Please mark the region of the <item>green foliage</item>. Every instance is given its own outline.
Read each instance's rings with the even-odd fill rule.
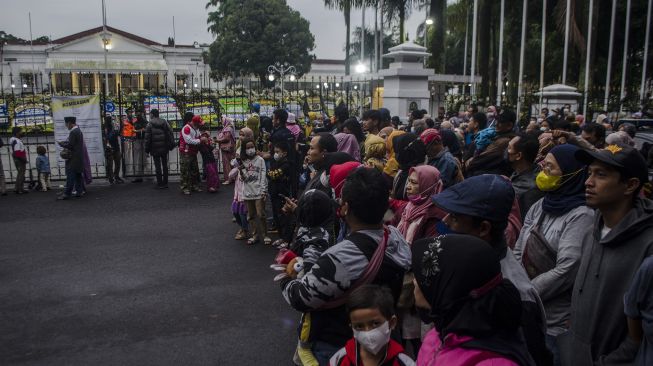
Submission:
[[[0,31],[0,41],[5,42],[24,44],[28,44],[31,42],[28,40],[26,40],[7,33],[4,31]],[[49,42],[49,37],[45,36],[41,36],[32,40],[34,41],[32,42],[37,42],[41,43],[45,42]]]
[[[212,77],[219,79],[227,77],[255,75],[262,80],[266,79],[268,65],[278,62],[292,64],[297,68],[299,76],[309,71],[314,57],[311,53],[315,48],[314,37],[309,30],[309,22],[288,6],[284,0],[226,0],[209,3],[206,7],[217,6],[208,16],[208,30],[216,36],[216,40],[211,44],[208,57],[212,70]]]

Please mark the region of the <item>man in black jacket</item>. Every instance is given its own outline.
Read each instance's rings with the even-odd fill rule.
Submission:
[[[145,130],[145,152],[153,156],[156,171],[157,189],[164,189],[168,188],[168,153],[175,147],[173,132],[169,124],[164,120],[159,118],[159,113],[158,109],[152,109],[150,113],[150,121]]]
[[[74,189],[77,193],[76,197],[82,197],[83,188],[82,179],[82,175],[84,168],[84,148],[83,135],[76,123],[76,117],[64,117],[65,124],[69,131],[69,138],[65,141],[60,141],[59,144],[61,147],[70,151],[69,158],[65,161],[66,181],[66,186],[63,193],[57,197],[58,200],[65,200],[70,198]]]

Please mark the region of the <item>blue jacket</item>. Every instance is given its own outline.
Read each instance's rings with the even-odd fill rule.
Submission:
[[[47,173],[49,174],[51,172],[50,167],[50,165],[48,157],[44,155],[39,155],[36,159],[36,164],[37,172],[42,173]]]

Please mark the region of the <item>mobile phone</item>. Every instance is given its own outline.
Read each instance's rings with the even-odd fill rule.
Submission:
[[[280,193],[279,192],[278,196],[283,199],[285,200],[289,200],[289,197],[286,196]]]

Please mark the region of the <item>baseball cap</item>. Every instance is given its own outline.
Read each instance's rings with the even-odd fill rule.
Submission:
[[[424,145],[427,145],[434,141],[439,142],[443,141],[442,140],[441,135],[438,131],[438,130],[431,128],[424,130],[420,136],[419,136],[422,141],[423,141]]]
[[[626,178],[638,178],[642,184],[648,182],[648,172],[647,165],[644,159],[638,151],[632,147],[618,144],[611,144],[600,150],[595,151],[579,150],[575,154],[575,158],[579,161],[587,165],[597,160],[605,164],[616,168]]]
[[[468,178],[432,197],[433,203],[440,208],[449,213],[471,216],[494,222],[502,222],[507,220],[512,208],[515,196],[515,193],[511,183],[508,179],[499,175],[489,174],[484,174]]]
[[[204,122],[199,115],[195,115],[194,117],[193,115],[192,122],[194,123],[198,123],[199,125],[203,125],[204,123]]]

